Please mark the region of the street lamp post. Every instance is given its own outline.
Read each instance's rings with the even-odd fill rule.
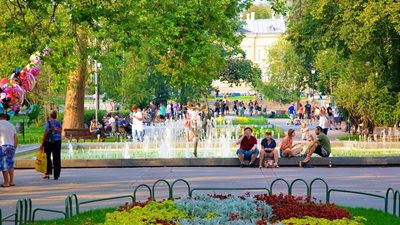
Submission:
[[[312,82],[312,86],[314,83],[314,74],[316,73],[316,69],[313,67],[312,66],[310,73],[311,71],[312,77],[311,76]],[[312,100],[314,103],[314,86],[312,89]]]
[[[98,121],[98,113],[100,106],[100,102],[99,95],[100,91],[99,82],[99,77],[98,70],[100,66],[101,68],[101,64],[96,61],[98,60],[94,60],[94,71],[95,89],[95,118],[97,123]]]

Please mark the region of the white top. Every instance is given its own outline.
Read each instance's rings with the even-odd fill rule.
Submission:
[[[334,113],[334,117],[340,117],[340,112],[338,108],[334,107],[333,111]]]
[[[321,128],[325,129],[329,127],[329,121],[327,117],[327,115],[321,115],[320,118],[319,122],[319,126],[321,126]]]
[[[109,122],[109,124],[116,122],[116,119],[114,117],[110,117]]]
[[[132,126],[132,130],[133,130],[143,131],[144,127],[143,129],[143,121],[138,119],[139,118],[143,119],[143,117],[142,112],[138,111],[135,113],[131,112]]]
[[[0,145],[13,145],[14,147],[14,135],[16,134],[16,130],[14,126],[9,122],[5,120],[0,120]]]

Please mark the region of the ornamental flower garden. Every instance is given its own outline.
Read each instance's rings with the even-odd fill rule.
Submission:
[[[237,197],[230,195],[201,195],[193,198],[185,197],[173,200],[153,201],[148,201],[143,203],[137,202],[131,205],[127,204],[114,212],[107,214],[104,225],[131,224],[140,225],[150,224],[173,225],[216,225],[220,224],[239,225],[248,225],[253,224],[257,225],[278,224],[300,225],[304,224],[315,225],[333,224],[342,225],[361,225],[366,219],[362,217],[353,217],[346,209],[338,208],[335,204],[316,202],[309,197],[306,198],[280,194],[276,195],[261,194],[252,196],[247,192],[245,195]]]

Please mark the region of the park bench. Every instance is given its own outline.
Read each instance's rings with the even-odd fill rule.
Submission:
[[[92,140],[95,138],[90,132],[88,128],[82,128],[80,129],[64,129],[65,138],[69,140],[70,141],[72,141],[72,139],[76,139],[78,143],[80,139],[84,140],[84,141],[88,139]]]

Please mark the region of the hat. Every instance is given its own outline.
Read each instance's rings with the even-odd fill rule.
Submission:
[[[317,130],[322,131],[323,130],[321,126],[317,126],[316,128]]]

